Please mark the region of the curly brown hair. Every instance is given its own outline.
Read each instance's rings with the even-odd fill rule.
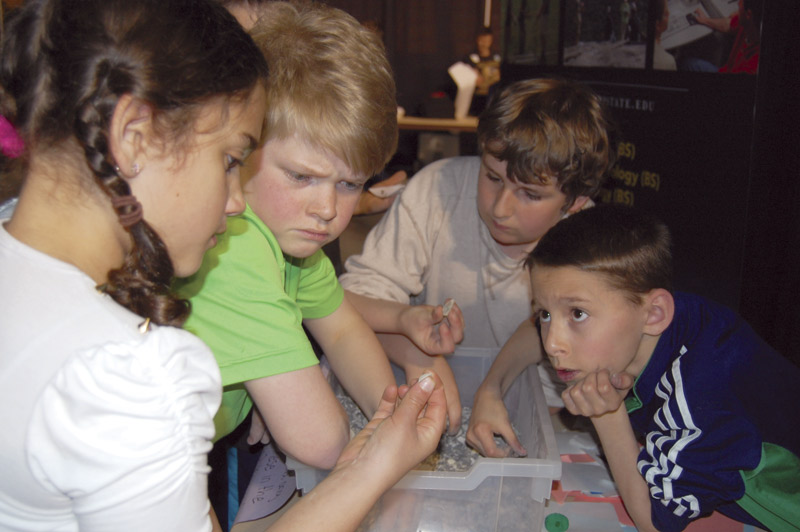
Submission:
[[[491,101],[480,117],[477,135],[480,150],[506,162],[508,178],[524,183],[544,183],[552,179],[567,198],[565,210],[569,208],[578,196],[595,197],[613,163],[616,152],[613,137],[615,129],[600,99],[587,87],[579,83],[560,79],[543,78],[520,81],[509,85]]]

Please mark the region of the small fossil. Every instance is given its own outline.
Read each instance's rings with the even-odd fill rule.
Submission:
[[[449,299],[447,300],[446,300],[443,306],[443,317],[447,317],[455,303],[454,299]]]

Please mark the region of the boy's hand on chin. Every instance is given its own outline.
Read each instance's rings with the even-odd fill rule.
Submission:
[[[601,370],[589,374],[572,385],[562,393],[562,398],[568,411],[573,414],[589,417],[593,417],[616,411],[623,405],[624,399],[634,383],[634,377],[627,373],[623,372],[612,375],[608,370]]]

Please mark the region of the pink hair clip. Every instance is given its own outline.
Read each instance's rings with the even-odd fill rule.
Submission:
[[[4,116],[0,115],[0,150],[6,157],[15,158],[21,156],[24,151],[24,142],[14,127]]]

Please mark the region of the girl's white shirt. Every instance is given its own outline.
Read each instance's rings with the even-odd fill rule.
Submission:
[[[137,530],[210,530],[206,459],[214,433],[213,418],[221,401],[220,373],[210,350],[192,334],[173,327],[151,327],[148,332],[139,332],[142,319],[97,290],[92,279],[76,268],[22,244],[7,233],[0,218],[0,430],[0,530],[116,531]]]

